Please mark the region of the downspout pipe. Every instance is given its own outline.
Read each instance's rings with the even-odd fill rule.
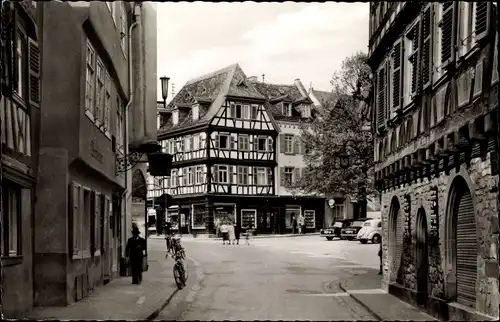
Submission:
[[[132,85],[133,80],[132,55],[132,32],[134,28],[138,25],[138,21],[136,21],[129,27],[128,38],[128,74],[129,100],[125,107],[124,112],[124,126],[124,139],[125,143],[124,152],[126,159],[129,155],[129,149],[128,145],[129,137],[129,109],[133,101],[134,97],[134,93]],[[125,190],[122,195],[122,200],[126,200],[123,203],[123,213],[125,214],[124,221],[124,235],[126,240],[127,222],[127,194],[129,193],[128,184],[128,170],[126,170],[124,174],[125,184]],[[133,14],[134,19],[136,16],[135,7],[138,5],[134,3]],[[122,248],[122,255],[123,253],[123,246]],[[128,163],[127,161],[126,167]]]

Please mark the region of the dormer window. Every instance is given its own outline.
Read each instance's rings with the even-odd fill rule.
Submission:
[[[173,125],[177,125],[179,121],[179,113],[178,109],[177,109],[172,112],[172,121]]]
[[[195,121],[199,119],[199,105],[194,105],[192,108],[192,113],[193,121]]]
[[[292,116],[292,104],[290,103],[283,103],[283,105],[282,112],[284,116]]]
[[[310,118],[311,116],[311,106],[309,105],[304,105],[303,110],[303,118]]]

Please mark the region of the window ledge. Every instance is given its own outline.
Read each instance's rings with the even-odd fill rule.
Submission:
[[[23,256],[2,256],[1,258],[3,266],[5,267],[19,265],[23,263]]]

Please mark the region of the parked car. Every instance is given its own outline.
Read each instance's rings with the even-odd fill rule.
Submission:
[[[359,231],[357,235],[357,239],[363,244],[365,244],[369,241],[372,241],[373,244],[380,243],[381,241],[381,220],[379,219],[372,219],[364,222],[363,226]]]
[[[336,221],[328,228],[322,229],[320,232],[320,236],[325,238],[330,241],[335,237],[341,237],[341,232],[342,228],[349,227],[351,224],[353,220],[351,219],[347,219],[343,220]]]
[[[342,229],[341,232],[341,239],[353,240],[357,237],[357,233],[360,231],[363,226],[364,222],[368,220],[373,218],[361,218],[363,219],[359,219],[353,220],[350,226]]]

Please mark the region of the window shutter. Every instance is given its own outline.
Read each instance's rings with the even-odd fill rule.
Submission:
[[[273,179],[273,170],[270,168],[268,168],[267,171],[267,184],[269,185],[273,185],[274,180]]]
[[[280,134],[279,137],[280,153],[285,153],[286,149],[285,135],[284,134]]]
[[[234,166],[230,165],[228,167],[228,181],[231,185],[233,182],[233,167]]]
[[[386,80],[385,75],[385,65],[378,71],[377,84],[377,127],[381,127],[384,125],[385,121],[385,84]]]
[[[496,50],[498,47],[499,38],[499,34],[497,31],[496,36],[495,47],[494,51],[493,64],[492,63],[493,68],[491,80],[491,85],[495,84],[499,80],[498,67],[498,50]]]
[[[414,95],[418,93],[419,88],[419,78],[420,54],[419,52],[420,48],[419,44],[420,38],[420,20],[414,26],[411,34],[413,50],[412,59],[411,64],[412,62],[412,71],[411,90],[411,94]]]
[[[95,207],[94,228],[94,251],[100,250],[100,231],[101,207],[100,209],[101,194],[99,193],[95,193]]]
[[[284,167],[280,167],[280,180],[281,186],[284,186],[285,184],[285,169]]]
[[[72,241],[73,255],[77,255],[80,250],[81,245],[80,244],[80,232],[82,228],[80,225],[80,194],[81,186],[73,181],[71,184],[71,203],[72,203],[71,207],[72,211],[71,215],[72,221]]]
[[[9,35],[10,36],[9,41],[11,41],[11,48],[10,55],[9,59],[11,63],[7,65],[11,65],[10,71],[11,89],[13,90],[17,89],[18,79],[18,74],[16,58],[17,48],[17,21],[15,11],[11,6],[10,12],[12,20],[11,21],[11,27]]]
[[[213,182],[216,183],[218,183],[218,168],[217,166],[213,166],[212,169]]]
[[[475,20],[474,27],[476,37],[476,41],[483,39],[488,33],[490,22],[491,13],[490,12],[491,8],[488,1],[477,1],[473,3]]]
[[[269,138],[267,139],[268,151],[273,151],[273,140],[272,138]]]
[[[392,54],[392,103],[391,118],[393,113],[395,113],[398,108],[400,108],[401,98],[402,70],[401,72],[402,54],[402,47],[403,41],[398,41],[394,46]]]
[[[237,150],[237,145],[236,138],[232,136],[230,136],[230,141],[231,143],[230,148],[234,150]]]
[[[422,34],[423,42],[421,50],[421,58],[422,86],[424,90],[431,84],[432,74],[432,63],[431,59],[432,47],[432,31],[431,14],[432,6],[430,3],[424,10],[422,20]]]
[[[219,137],[220,137],[218,133],[215,137],[215,146],[218,150],[219,146]]]
[[[296,183],[299,181],[300,177],[300,168],[294,168],[294,175],[293,182]]]
[[[294,154],[300,154],[300,139],[296,136],[295,135],[293,139],[294,149]]]
[[[36,107],[39,107],[40,99],[40,52],[39,47],[37,42],[30,38],[28,38],[28,45],[29,79],[28,83],[29,87],[29,104]]]
[[[450,1],[442,3],[443,15],[441,22],[438,24],[441,29],[441,59],[440,63],[442,69],[452,61],[453,47],[453,30],[454,2]]]

